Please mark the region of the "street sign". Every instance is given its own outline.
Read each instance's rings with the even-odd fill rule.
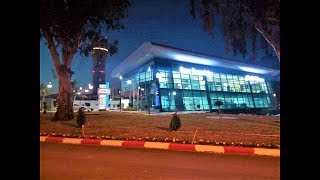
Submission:
[[[99,88],[103,88],[106,89],[107,87],[107,85],[105,84],[99,84]]]

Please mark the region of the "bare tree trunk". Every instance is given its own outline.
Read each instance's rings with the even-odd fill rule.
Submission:
[[[71,83],[71,77],[68,72],[60,72],[63,74],[58,73],[59,79],[60,80],[59,85],[59,94],[57,100],[58,107],[56,112],[55,115],[52,120],[55,121],[70,120],[74,119],[73,104],[73,95]]]
[[[52,120],[55,121],[70,120],[74,119],[73,104],[73,95],[71,81],[72,72],[70,66],[71,68],[71,62],[76,51],[78,47],[78,44],[70,45],[67,40],[62,43],[62,62],[61,64],[60,59],[54,39],[46,34],[44,35],[48,42],[48,47],[52,56],[53,61],[59,82],[59,92],[57,100],[58,107],[55,115]],[[80,42],[81,35],[75,38],[76,42]]]

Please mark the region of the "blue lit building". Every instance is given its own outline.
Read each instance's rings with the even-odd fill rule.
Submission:
[[[111,76],[118,78],[121,83],[122,96],[128,96],[134,109],[145,109],[145,105],[149,105],[153,108],[163,112],[170,111],[215,111],[219,108],[213,105],[218,100],[223,102],[221,109],[225,111],[256,109],[270,109],[276,102],[269,80],[270,78],[279,74],[278,70],[269,69],[200,54],[158,44],[149,42],[145,42],[131,54],[117,67],[112,71]]]

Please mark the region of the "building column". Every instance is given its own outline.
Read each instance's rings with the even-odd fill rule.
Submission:
[[[209,110],[211,113],[212,109],[212,105],[210,96],[209,91],[208,82],[207,81],[207,77],[205,76],[203,76],[203,80],[205,81],[205,86],[207,99],[209,107]]]
[[[250,90],[250,93],[254,107],[255,109],[256,107],[253,94],[251,84],[249,80],[248,82]]]

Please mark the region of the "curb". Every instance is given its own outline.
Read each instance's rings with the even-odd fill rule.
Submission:
[[[146,148],[161,149],[172,150],[185,151],[206,152],[211,153],[230,154],[253,155],[262,155],[267,156],[280,157],[280,149],[275,149],[255,148],[245,147],[223,146],[202,145],[188,144],[169,143],[155,142],[131,141],[110,140],[92,139],[66,138],[60,137],[40,136],[40,142],[62,143],[67,144],[79,144],[94,145],[109,146],[113,146],[133,148]]]

